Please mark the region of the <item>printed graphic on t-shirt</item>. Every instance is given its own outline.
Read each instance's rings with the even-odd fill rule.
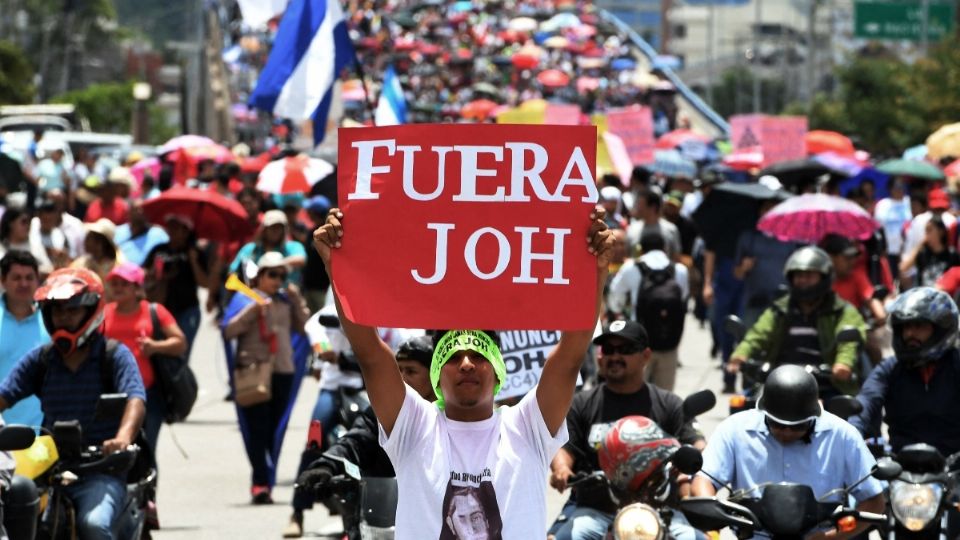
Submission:
[[[484,469],[480,474],[452,471],[443,502],[443,521],[439,540],[502,540],[502,529],[503,525],[489,469]]]

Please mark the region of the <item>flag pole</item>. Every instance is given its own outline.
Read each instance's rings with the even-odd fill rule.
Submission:
[[[376,126],[375,113],[375,108],[371,99],[372,96],[365,82],[366,80],[365,74],[359,54],[354,50],[354,65],[356,73],[360,80],[364,93],[364,102],[371,119],[373,126]]]

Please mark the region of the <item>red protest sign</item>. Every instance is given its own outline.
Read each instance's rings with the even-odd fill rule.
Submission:
[[[764,166],[791,159],[799,159],[806,156],[805,136],[808,128],[807,118],[803,116],[777,117],[758,114],[732,116],[730,120],[731,132],[731,142],[736,150],[755,147],[762,148]]]
[[[654,162],[655,138],[651,108],[636,106],[615,110],[607,113],[607,129],[622,139],[633,165],[637,165]]]
[[[586,249],[590,213],[599,198],[595,182],[596,129],[592,126],[482,125],[413,125],[376,128],[352,128],[339,130],[338,188],[340,207],[344,213],[344,238],[342,248],[334,250],[332,262],[336,288],[347,318],[363,325],[418,328],[587,329],[595,323],[596,259]]]
[[[581,109],[578,105],[551,103],[547,103],[545,114],[544,124],[553,125],[577,125],[580,123]]]

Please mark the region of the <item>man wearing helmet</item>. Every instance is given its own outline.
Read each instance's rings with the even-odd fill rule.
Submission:
[[[834,271],[830,256],[820,248],[809,246],[795,251],[787,261],[784,270],[790,292],[773,303],[748,332],[731,357],[728,369],[737,372],[741,363],[750,358],[767,360],[775,365],[786,364],[814,365],[824,363],[831,365],[835,390],[852,395],[858,390],[853,375],[858,363],[858,344],[853,342],[839,343],[836,338],[842,329],[855,327],[864,339],[866,329],[864,320],[855,308],[837,296],[831,289]]]
[[[145,391],[135,358],[124,345],[107,341],[101,331],[104,306],[104,288],[99,276],[86,269],[61,269],[52,273],[36,293],[35,300],[39,303],[45,326],[54,344],[35,349],[22,358],[0,387],[0,410],[5,410],[24,398],[35,394],[40,398],[45,427],[50,428],[58,421],[79,420],[82,429],[84,446],[101,446],[106,455],[125,449],[136,439],[145,415]],[[77,509],[80,540],[110,539],[127,496],[124,479],[107,475],[84,476],[64,489]],[[128,396],[122,419],[96,419],[96,406],[99,396],[107,393],[123,393]]]
[[[849,487],[862,478],[869,477],[850,492],[857,501],[857,510],[882,513],[885,505],[882,486],[879,481],[869,476],[875,461],[859,433],[844,420],[822,409],[819,401],[817,380],[801,366],[785,365],[775,369],[769,374],[756,408],[732,415],[718,425],[704,451],[701,472],[693,479],[693,496],[714,496],[720,487],[726,486],[733,490],[748,489],[766,483],[791,482],[810,486],[818,498],[834,489]],[[865,524],[851,532],[829,536],[832,538],[851,537],[863,531],[869,525]]]
[[[893,335],[894,356],[885,360],[871,372],[858,397],[865,408],[860,415],[851,419],[851,424],[866,435],[879,435],[881,419],[888,424],[890,443],[894,451],[911,444],[923,442],[933,446],[946,456],[960,451],[960,390],[960,353],[957,348],[958,308],[947,293],[928,287],[910,289],[896,298],[888,313]]]

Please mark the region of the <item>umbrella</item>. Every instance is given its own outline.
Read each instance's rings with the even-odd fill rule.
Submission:
[[[761,147],[757,146],[739,148],[723,158],[722,163],[732,169],[739,171],[747,171],[761,167],[764,160],[764,155]]]
[[[532,69],[539,65],[539,57],[528,54],[520,53],[516,53],[511,58],[511,62],[517,69]]]
[[[806,158],[805,159],[789,160],[776,163],[766,167],[760,171],[760,175],[770,175],[775,177],[785,185],[803,184],[806,181],[811,181],[818,177],[831,172],[831,169],[816,159]]]
[[[807,133],[804,138],[805,139],[806,151],[808,155],[830,152],[843,156],[852,156],[856,151],[852,142],[849,138],[837,132],[821,130],[815,130]]]
[[[668,177],[675,178],[686,178],[693,179],[696,175],[696,165],[692,162],[683,157],[680,153],[674,150],[656,150],[654,156],[653,171]]]
[[[943,126],[938,129],[927,138],[926,143],[929,157],[936,161],[946,157],[960,158],[960,122]]]
[[[526,33],[513,30],[506,30],[498,32],[497,36],[507,44],[524,42],[528,37]]]
[[[246,211],[239,202],[225,197],[214,191],[192,189],[178,186],[170,189],[153,199],[144,202],[142,208],[147,219],[154,223],[162,223],[168,215],[174,214],[185,216],[191,220],[198,237],[218,241],[232,241],[249,236],[252,230]]]
[[[597,32],[597,30],[595,26],[588,24],[582,24],[572,28],[572,33],[576,38],[581,39],[586,39],[595,36]]]
[[[485,94],[491,96],[498,96],[500,93],[499,89],[491,83],[483,82],[478,82],[473,85],[472,89],[474,93]]]
[[[856,176],[865,168],[864,164],[849,155],[842,155],[831,152],[818,154],[812,158],[825,166],[832,171],[838,172],[846,176]]]
[[[259,174],[256,188],[260,191],[272,194],[301,194],[309,192],[314,184],[333,173],[334,169],[333,165],[321,159],[313,158],[302,154],[273,161],[266,165]]]
[[[513,19],[508,22],[507,29],[519,32],[533,32],[538,28],[538,24],[535,19],[528,17],[519,17]]]
[[[829,234],[837,234],[848,238],[867,239],[875,232],[879,225],[868,212],[852,201],[835,196],[817,193],[798,196],[782,202],[768,212],[758,223],[758,229],[783,241],[794,241],[808,243],[816,243]]]
[[[539,30],[546,32],[555,32],[565,28],[572,28],[580,26],[581,24],[579,17],[573,13],[560,13],[552,17],[539,25]]]
[[[576,84],[577,89],[579,93],[584,93],[598,89],[600,85],[600,80],[597,78],[584,76],[577,79]]]
[[[943,180],[945,177],[944,173],[936,166],[928,162],[909,159],[892,159],[880,163],[876,168],[879,172],[894,176],[906,176],[914,178],[930,180]]]
[[[656,148],[663,149],[671,149],[679,146],[688,141],[696,141],[706,143],[710,141],[709,137],[695,132],[691,130],[683,129],[679,129],[663,134],[656,142]]]
[[[755,229],[759,217],[759,208],[764,201],[773,200],[785,200],[792,195],[782,190],[775,191],[759,183],[743,183],[723,182],[712,187],[710,192],[692,216],[708,248],[723,256],[734,256],[739,236],[742,231]]]
[[[636,68],[636,63],[633,59],[627,58],[617,58],[611,61],[610,66],[613,70],[622,71],[631,70]]]
[[[202,146],[215,145],[215,141],[205,136],[193,135],[183,135],[172,138],[158,149],[158,154],[164,154],[185,148]]]
[[[488,99],[479,99],[470,102],[463,106],[460,112],[462,117],[466,119],[474,119],[482,121],[489,117],[492,111],[497,108],[500,104]]]
[[[907,149],[903,152],[902,157],[903,159],[916,160],[925,160],[928,154],[928,150],[926,145],[918,145]]]
[[[543,43],[545,47],[553,49],[564,49],[569,45],[569,41],[565,37],[561,36],[553,36],[546,39]]]
[[[187,179],[196,177],[200,163],[207,160],[217,163],[226,163],[236,160],[235,156],[226,147],[216,144],[201,146],[185,147],[168,154],[168,160],[174,164],[174,178],[177,183],[183,184]]]
[[[537,80],[543,85],[547,87],[556,88],[567,86],[570,81],[570,77],[561,71],[554,69],[550,69],[541,72],[537,76]]]

